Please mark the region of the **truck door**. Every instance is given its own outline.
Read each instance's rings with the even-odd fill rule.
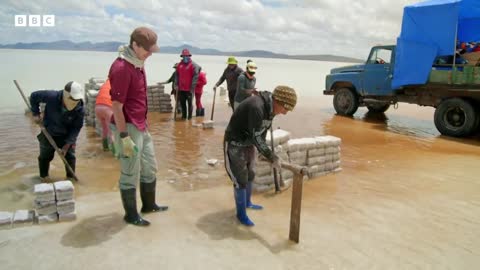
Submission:
[[[392,72],[393,67],[392,60],[392,48],[375,47],[377,48],[373,48],[368,60],[367,61],[363,75],[363,95],[378,95],[383,96],[392,94],[391,88]]]

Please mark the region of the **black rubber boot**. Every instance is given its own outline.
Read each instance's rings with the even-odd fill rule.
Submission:
[[[102,143],[103,151],[109,151],[109,147],[108,138],[104,138],[103,140],[102,138]]]
[[[201,108],[203,109],[200,109],[200,116],[205,116],[205,108]]]
[[[138,226],[146,226],[150,225],[150,222],[141,218],[137,211],[136,194],[136,189],[128,189],[126,190],[121,190],[120,189],[123,206],[125,210],[125,214],[124,218],[125,222]]]
[[[196,113],[195,116],[197,117],[201,116],[201,109],[196,109]]]
[[[67,160],[68,164],[69,164],[73,171],[74,172],[75,172],[76,166],[76,160]],[[66,176],[67,179],[72,179],[74,177],[72,173],[68,170],[67,166],[65,166]]]
[[[49,167],[50,161],[38,158],[39,171],[40,177],[43,178],[48,177],[49,173]]]
[[[155,202],[156,188],[156,179],[154,182],[150,183],[140,183],[140,192],[141,196],[142,204],[141,212],[144,213],[159,212],[168,210],[168,206],[158,206]]]

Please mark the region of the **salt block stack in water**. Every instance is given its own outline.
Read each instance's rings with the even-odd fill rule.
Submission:
[[[0,212],[0,229],[10,229],[12,226],[13,213],[9,212]]]
[[[74,196],[74,188],[73,184],[69,181],[60,181],[54,183],[55,192],[56,196],[56,207],[60,221],[71,221],[76,219],[75,205]]]
[[[155,112],[168,113],[172,112],[173,108],[171,103],[171,99],[170,94],[166,93],[164,89],[165,89],[163,84],[155,84],[157,85],[153,85],[147,86],[148,109],[149,112]]]
[[[55,192],[53,184],[41,183],[43,184],[38,184],[34,186],[34,205],[36,213],[36,217],[39,224],[55,222],[58,220],[56,203],[55,198]]]
[[[274,181],[273,170],[270,162],[266,160],[263,156],[259,154],[258,156],[258,160],[256,164],[256,170],[255,178],[253,184],[253,189],[258,192],[264,192],[270,190],[274,188]],[[278,129],[273,131],[275,154],[283,160],[288,160],[287,150],[288,152],[287,143],[290,138],[290,133],[284,130]],[[293,173],[290,178],[282,177],[286,185],[290,184],[293,177]],[[271,150],[270,132],[267,132],[267,144]],[[286,170],[282,170],[282,176],[287,176]]]
[[[96,98],[99,90],[101,86],[105,83],[105,79],[101,78],[91,77],[93,78],[90,78],[88,83],[85,84],[85,117],[86,125],[89,126],[102,126],[100,125],[95,125],[95,108]],[[96,130],[97,134],[101,134],[101,129],[100,132]]]
[[[310,173],[312,177],[322,176],[327,174],[341,171],[340,152],[341,139],[333,136],[322,136],[313,138],[315,142],[315,147],[308,150],[307,155],[307,165]]]

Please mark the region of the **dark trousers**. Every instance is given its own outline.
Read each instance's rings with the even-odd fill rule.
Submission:
[[[49,163],[53,160],[54,156],[55,150],[51,145],[43,133],[40,133],[37,137],[39,143],[40,149],[40,153],[38,157],[38,161],[40,174],[40,177],[45,177],[49,175]],[[75,145],[72,145],[66,153],[65,158],[70,166],[75,171],[76,160],[75,153]],[[65,141],[66,137],[64,136],[51,136],[57,145],[61,149],[65,145]],[[65,166],[66,175],[68,179],[74,176],[69,172],[67,168]]]
[[[192,117],[192,113],[193,109],[192,104],[192,93],[189,91],[179,91],[179,95],[180,103],[182,110],[182,118],[186,119],[187,117],[187,106],[188,108],[188,119],[191,119]]]
[[[228,91],[229,102],[232,109],[232,113],[234,110],[234,100],[236,92],[237,91],[231,90],[233,91]]]
[[[254,145],[248,146],[237,146],[229,142],[224,142],[224,162],[227,173],[234,184],[235,188],[245,189],[248,183],[253,181],[255,177],[256,159],[256,151]]]

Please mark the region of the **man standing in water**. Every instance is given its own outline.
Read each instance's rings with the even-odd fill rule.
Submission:
[[[182,119],[191,119],[193,110],[192,101],[195,89],[198,81],[198,77],[201,69],[201,67],[192,60],[191,57],[192,56],[188,49],[183,49],[180,56],[182,59],[178,65],[176,69],[176,74],[177,78],[175,82],[177,85],[177,89],[179,92],[179,96],[180,102],[182,109]]]
[[[147,83],[144,67],[145,60],[160,49],[157,45],[157,34],[147,27],[139,27],[134,30],[130,37],[130,44],[119,47],[119,56],[112,64],[109,73],[109,78],[111,85],[112,106],[115,125],[112,129],[115,133],[116,140],[120,145],[119,149],[121,168],[119,186],[123,205],[125,212],[124,220],[128,223],[139,226],[146,226],[151,224],[138,215],[136,201],[136,191],[138,176],[140,176],[140,192],[142,203],[141,213],[148,213],[168,210],[168,206],[158,206],[155,202],[157,165],[152,138],[148,131],[147,118]]]
[[[256,87],[255,89],[256,81],[255,74],[257,69],[257,65],[251,60],[247,65],[247,70],[238,77],[237,88],[235,95],[234,102],[234,111],[240,103],[247,98],[256,92]]]
[[[74,172],[76,164],[75,150],[76,141],[84,121],[84,106],[83,102],[84,94],[84,88],[80,83],[72,81],[65,85],[64,90],[57,91],[51,90],[42,90],[33,92],[30,97],[31,109],[35,123],[42,121],[40,114],[40,103],[45,103],[45,108],[43,114],[43,124],[48,132],[52,137],[58,147],[61,148],[66,160]],[[37,136],[40,146],[40,154],[38,158],[39,172],[42,180],[47,180],[49,175],[49,166],[54,157],[55,150],[42,132]],[[73,178],[73,176],[66,167],[66,178]]]
[[[234,108],[234,100],[237,87],[237,80],[239,76],[239,75],[243,73],[243,70],[238,66],[238,62],[235,58],[235,57],[232,56],[228,58],[227,62],[228,66],[225,69],[222,75],[219,79],[218,81],[213,88],[214,91],[216,91],[216,88],[220,85],[226,80],[227,82],[227,86],[229,102],[233,112]]]
[[[273,167],[279,169],[281,161],[271,150],[266,143],[266,134],[270,127],[274,116],[280,114],[285,114],[289,111],[293,110],[297,102],[297,98],[295,90],[287,86],[278,86],[274,89],[273,94],[267,91],[262,91],[255,95],[247,98],[236,107],[225,132],[224,141],[224,148],[225,168],[234,185],[234,195],[236,206],[236,215],[238,220],[243,224],[247,226],[253,226],[254,224],[249,218],[246,213],[246,208],[258,210],[264,208],[251,202],[252,183],[255,177],[256,148],[260,153],[271,162]]]

